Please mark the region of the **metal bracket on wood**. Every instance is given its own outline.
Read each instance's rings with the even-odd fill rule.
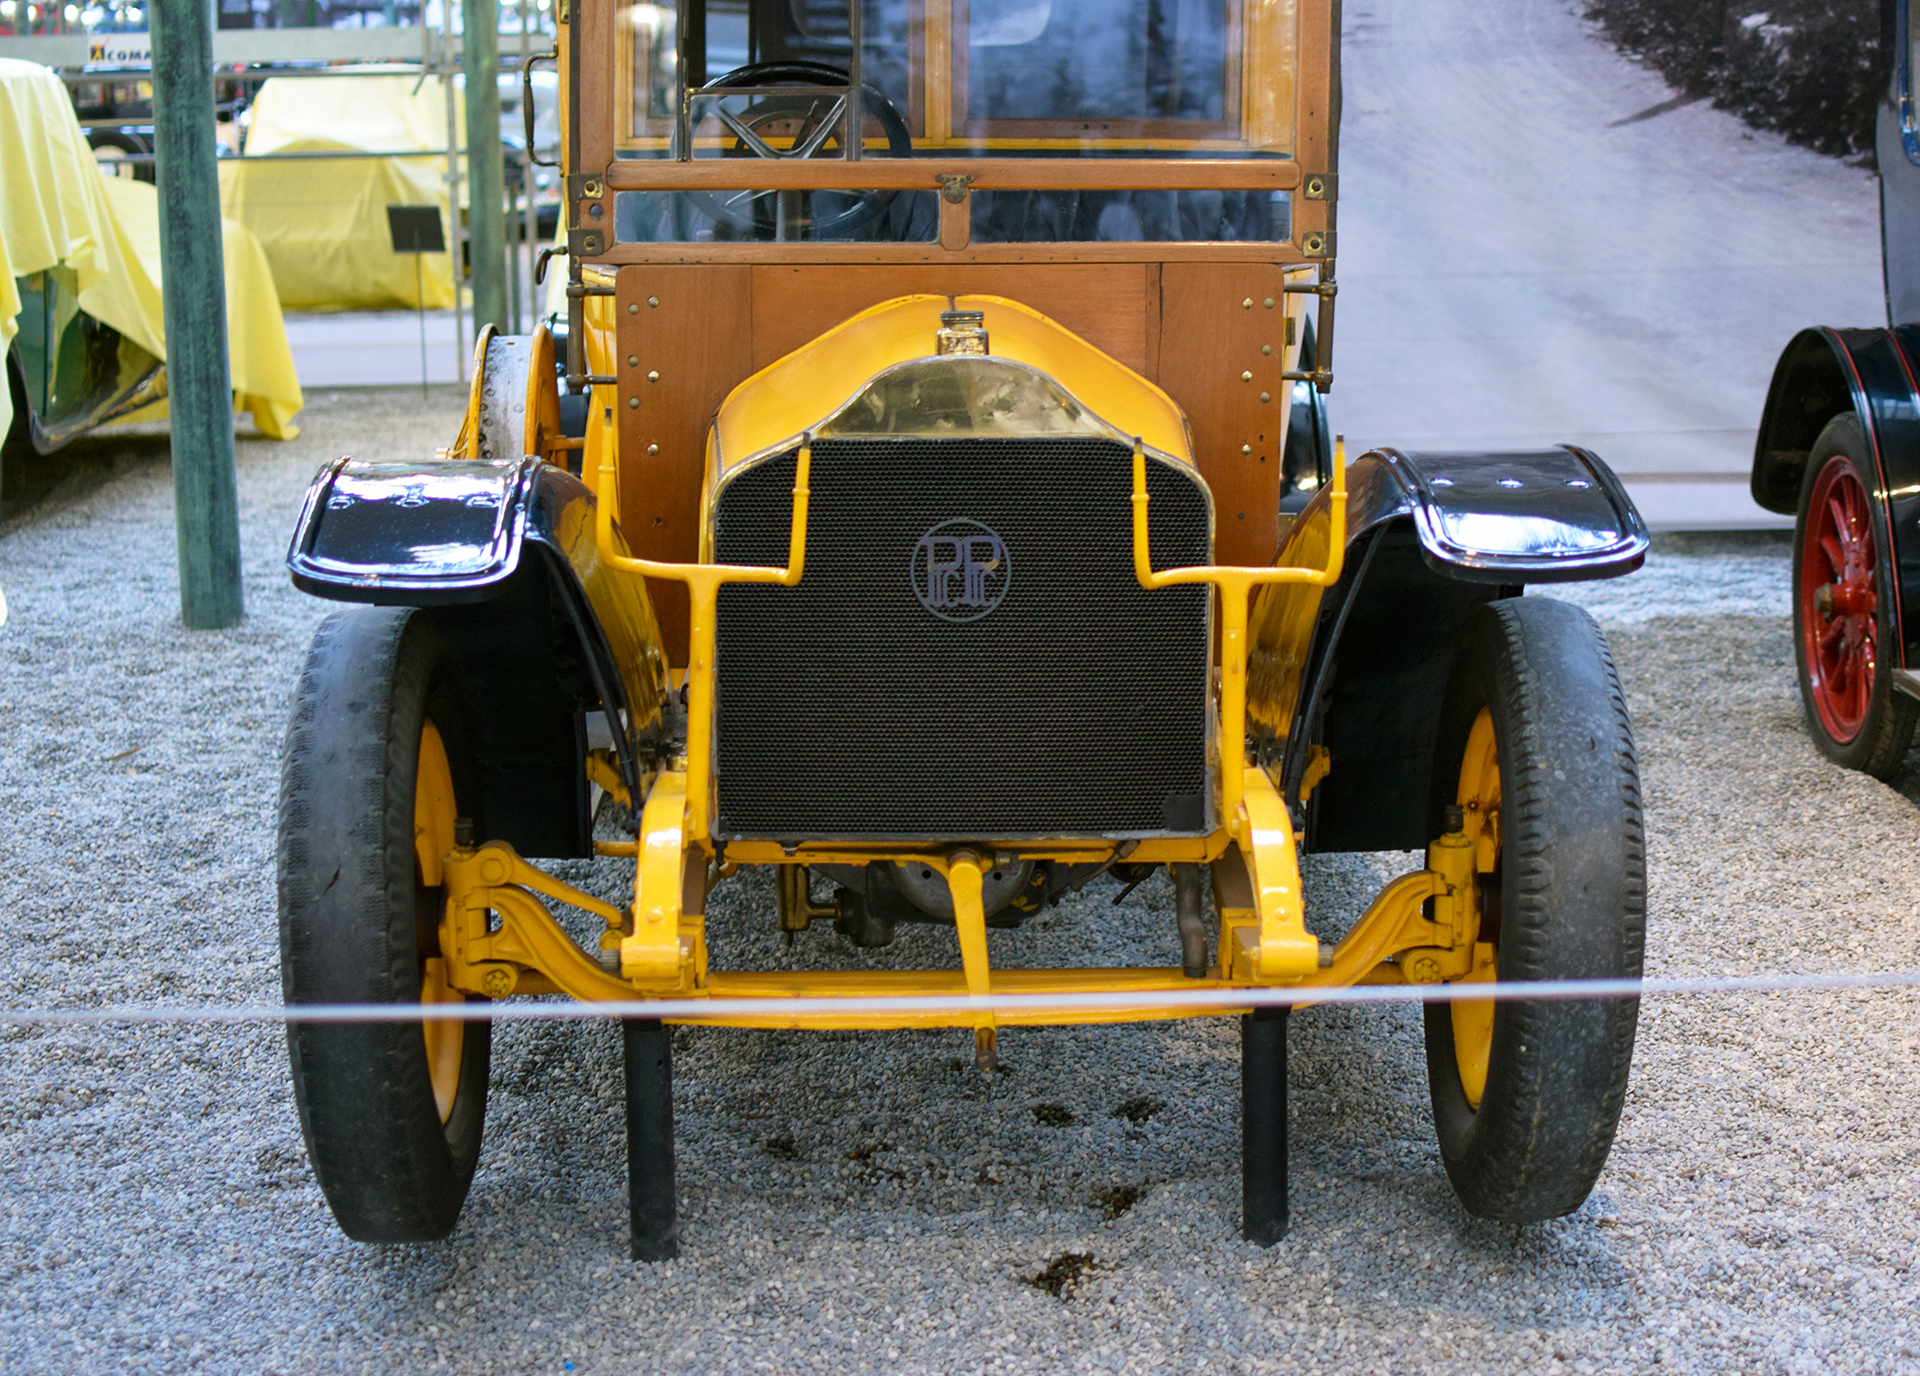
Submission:
[[[1310,201],[1331,201],[1337,199],[1337,173],[1310,173],[1304,179],[1302,185],[1303,198]]]
[[[571,298],[602,297],[609,297],[617,294],[617,288],[610,286],[581,283],[569,283],[566,289],[567,296]]]
[[[1301,250],[1308,258],[1333,258],[1335,254],[1335,234],[1331,231],[1315,230],[1304,233],[1301,243]]]
[[[941,197],[951,204],[962,204],[968,197],[973,179],[972,175],[951,174],[939,176]]]
[[[1312,370],[1287,370],[1282,373],[1282,379],[1286,381],[1310,381],[1323,391],[1331,387],[1333,375],[1330,369],[1317,368]]]
[[[604,193],[604,184],[602,176],[598,174],[575,174],[568,177],[568,198],[573,200],[586,199],[600,199]]]
[[[1313,283],[1287,283],[1283,289],[1286,294],[1311,294],[1330,301],[1337,295],[1337,283],[1333,278]]]
[[[602,232],[596,229],[569,229],[568,234],[568,248],[571,255],[576,258],[597,256],[603,249],[604,242]]]

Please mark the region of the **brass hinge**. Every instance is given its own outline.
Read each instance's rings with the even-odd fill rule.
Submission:
[[[1303,183],[1303,198],[1310,201],[1331,201],[1337,199],[1337,173],[1310,173],[1305,176]]]

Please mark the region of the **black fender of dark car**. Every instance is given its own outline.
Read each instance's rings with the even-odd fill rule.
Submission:
[[[643,580],[610,576],[596,552],[594,493],[569,472],[532,456],[512,461],[439,460],[405,464],[339,459],[321,470],[306,496],[286,560],[296,587],[327,600],[425,608],[454,650],[463,693],[478,723],[487,830],[527,855],[558,858],[592,855],[586,764],[588,712],[603,713],[630,796],[667,737],[669,704],[666,660]]]
[[[1461,624],[1480,603],[1522,594],[1526,586],[1616,577],[1640,568],[1650,543],[1646,525],[1606,463],[1582,448],[1565,447],[1512,453],[1435,453],[1377,449],[1349,467],[1345,557],[1340,581],[1314,602],[1284,585],[1267,591],[1256,606],[1248,709],[1255,748],[1291,806],[1304,806],[1308,848],[1321,851],[1417,849],[1436,835],[1431,762],[1441,704]],[[1322,492],[1300,516],[1282,549],[1280,563],[1319,563],[1307,551],[1324,542],[1330,493]],[[1274,662],[1305,628],[1285,622],[1312,616],[1306,656],[1290,664]],[[1309,788],[1307,775],[1320,749],[1326,751],[1326,776]]]
[[[1893,552],[1899,596],[1896,604],[1902,667],[1920,664],[1920,383],[1920,326],[1904,325],[1893,328],[1852,329],[1812,328],[1800,332],[1785,349],[1775,369],[1757,435],[1751,480],[1753,499],[1767,511],[1796,515],[1802,480],[1820,431],[1837,415],[1852,414],[1860,421],[1876,471],[1871,477],[1877,541]]]

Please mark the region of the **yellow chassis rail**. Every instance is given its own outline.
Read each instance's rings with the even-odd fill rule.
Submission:
[[[1136,576],[1144,588],[1207,583],[1218,590],[1221,610],[1219,832],[1207,839],[1139,844],[1128,859],[1210,863],[1219,918],[1218,963],[1203,979],[1190,979],[1179,969],[990,969],[981,878],[994,859],[966,846],[932,853],[904,846],[731,844],[720,867],[711,831],[713,669],[718,588],[728,583],[798,584],[805,568],[811,445],[803,441],[796,462],[788,561],[784,568],[669,563],[631,557],[617,532],[615,464],[610,448],[600,453],[596,543],[601,560],[613,570],[684,583],[690,601],[687,755],[655,773],[644,791],[637,843],[612,843],[601,851],[636,856],[634,900],[625,912],[539,872],[501,842],[454,850],[443,861],[447,900],[440,936],[452,988],[487,996],[561,992],[580,1000],[617,1001],[651,997],[765,999],[766,1013],[681,1019],[739,1026],[841,1028],[973,1026],[982,1058],[991,1060],[996,1025],[1108,1022],[1218,1014],[1236,1010],[1182,1005],[1173,998],[1163,1007],[1040,1006],[995,1016],[985,1009],[871,1010],[851,1004],[844,1013],[783,1014],[781,1002],[802,998],[1181,993],[1198,989],[1332,986],[1469,979],[1491,966],[1491,948],[1478,943],[1478,877],[1485,813],[1472,810],[1464,827],[1430,845],[1427,866],[1388,885],[1338,948],[1330,951],[1306,931],[1292,819],[1267,773],[1227,747],[1245,738],[1248,603],[1254,589],[1271,583],[1333,586],[1342,573],[1346,500],[1344,454],[1336,448],[1327,568],[1194,566],[1156,571],[1151,566],[1144,447],[1136,439],[1133,456],[1132,527]],[[911,858],[944,874],[954,900],[960,970],[730,973],[709,969],[703,912],[710,883],[744,864],[771,863],[797,871],[782,887],[782,925],[795,931],[817,914],[806,894],[805,865]],[[1071,862],[1112,858],[1112,846],[1065,838],[1018,847],[1022,856]],[[605,923],[597,951],[588,951],[561,928],[542,898],[579,908]]]

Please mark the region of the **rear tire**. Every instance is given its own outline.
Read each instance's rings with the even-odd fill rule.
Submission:
[[[1793,567],[1794,640],[1799,683],[1810,733],[1821,752],[1837,763],[1885,779],[1899,769],[1912,740],[1920,705],[1894,690],[1891,670],[1900,663],[1892,553],[1884,548],[1884,514],[1874,495],[1879,486],[1865,436],[1856,417],[1847,413],[1830,420],[1817,439],[1802,481],[1795,532]]]
[[[1487,728],[1475,739],[1475,721],[1490,722],[1497,776],[1490,789],[1497,821],[1476,865],[1483,875],[1481,940],[1493,944],[1499,980],[1637,979],[1644,950],[1645,864],[1637,764],[1622,690],[1603,636],[1587,613],[1568,604],[1530,597],[1496,601],[1477,610],[1463,629],[1443,710],[1434,769],[1433,824],[1438,835],[1446,804],[1465,803]],[[1637,1000],[1429,1003],[1425,1018],[1430,1092],[1442,1158],[1457,1195],[1472,1214],[1507,1222],[1533,1222],[1571,1213],[1587,1198],[1608,1155],[1624,1099],[1637,1021]],[[1470,835],[1479,830],[1468,807]]]
[[[410,1004],[461,1000],[445,983],[437,932],[444,901],[437,860],[451,848],[454,816],[473,818],[478,792],[467,721],[447,653],[427,617],[409,608],[356,608],[332,614],[319,628],[298,686],[285,750],[280,800],[279,877],[283,990],[288,1004]],[[289,1024],[288,1038],[295,1095],[310,1160],[336,1219],[347,1236],[363,1242],[430,1241],[451,1233],[470,1186],[480,1148],[487,1090],[490,1023]]]

